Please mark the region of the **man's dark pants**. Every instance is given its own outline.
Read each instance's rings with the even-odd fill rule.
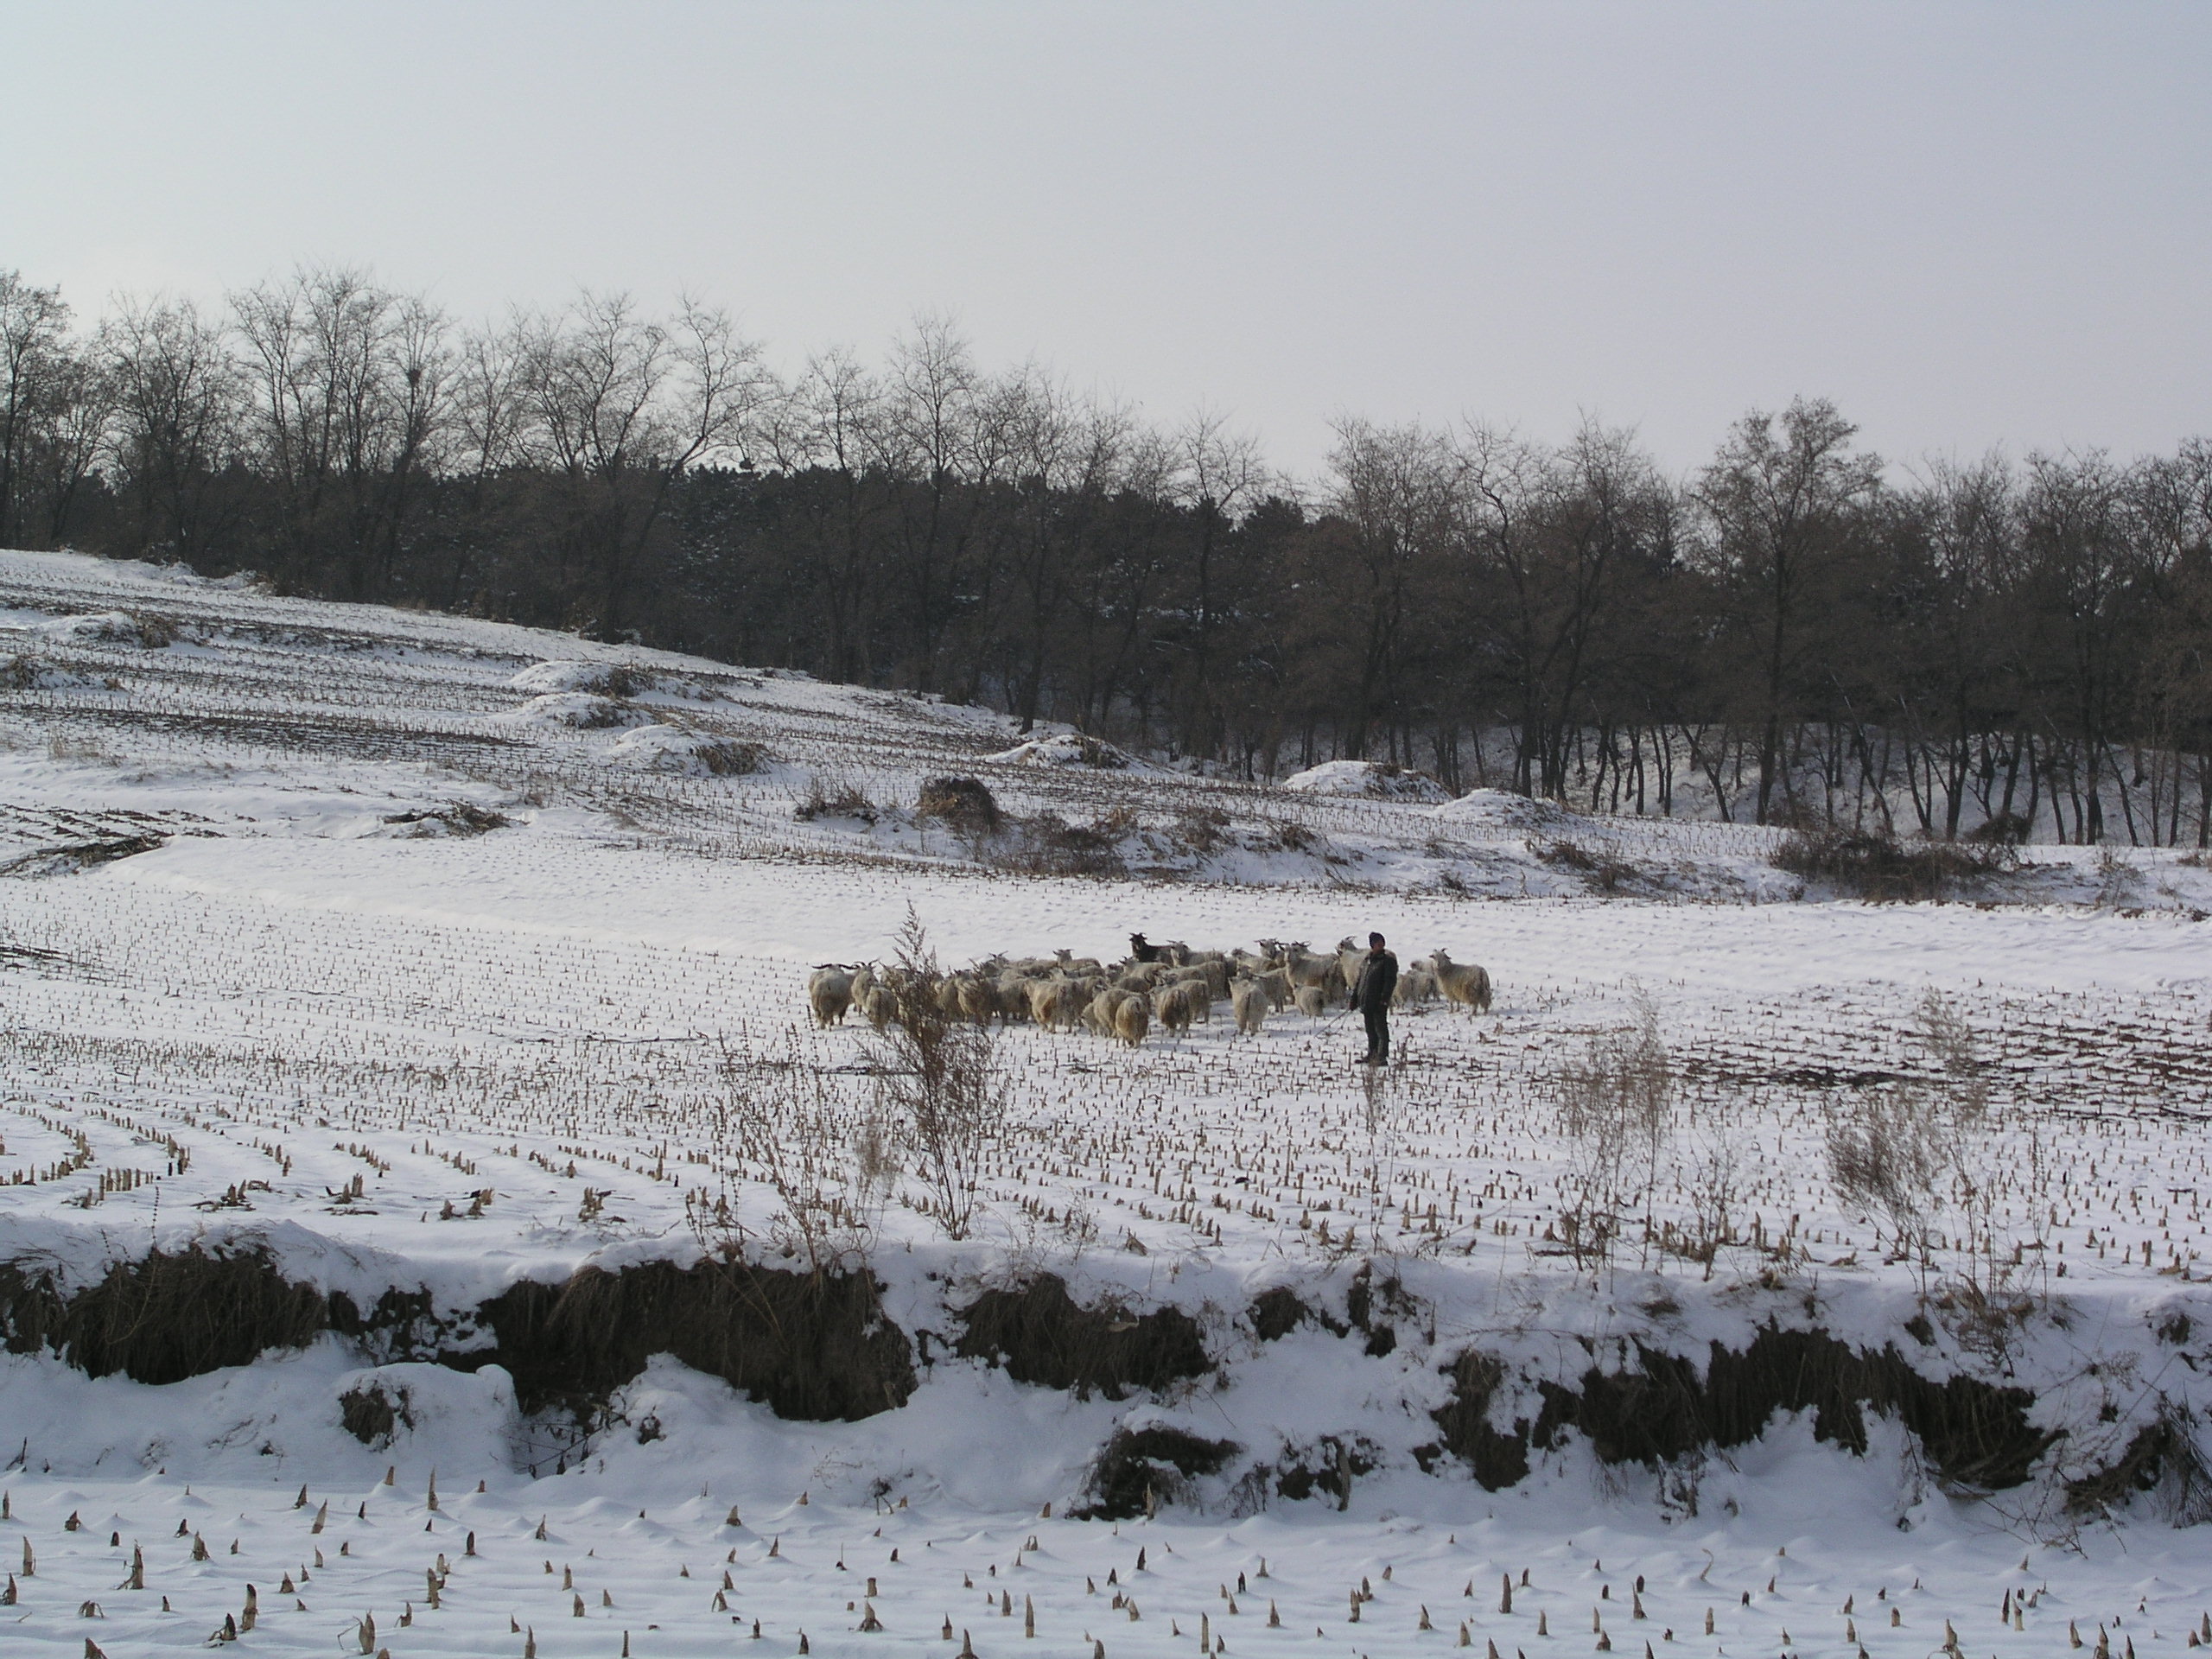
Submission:
[[[1367,1060],[1376,1062],[1387,1061],[1389,1044],[1387,1004],[1362,1009],[1369,1043]]]

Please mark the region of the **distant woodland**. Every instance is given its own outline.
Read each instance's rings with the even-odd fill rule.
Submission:
[[[1885,467],[1827,401],[1745,415],[1688,477],[1662,472],[1626,432],[1593,425],[1554,442],[1472,422],[1452,428],[1342,422],[1324,477],[1291,481],[1224,420],[1203,414],[1169,427],[1071,390],[1040,369],[988,370],[947,322],[922,320],[878,362],[833,350],[780,371],[720,312],[689,302],[662,316],[613,295],[473,328],[354,270],[313,269],[231,296],[222,307],[131,300],[85,320],[56,292],[0,271],[0,544],[184,563],[207,575],[251,569],[283,592],[436,607],[968,700],[1260,778],[1343,755],[1610,811],[1718,811],[1736,820],[2203,848],[2212,808],[2212,443],[2126,461],[2097,452]]]

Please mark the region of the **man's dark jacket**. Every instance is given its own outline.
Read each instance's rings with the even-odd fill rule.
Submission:
[[[1370,951],[1363,959],[1351,994],[1351,1005],[1364,1011],[1389,1008],[1400,971],[1395,956],[1387,950]]]

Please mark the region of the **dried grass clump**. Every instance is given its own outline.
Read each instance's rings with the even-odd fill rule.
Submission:
[[[435,808],[416,810],[385,817],[383,823],[400,827],[403,834],[414,837],[474,836],[511,826],[512,821],[501,812],[464,801],[454,801]]]
[[[1939,899],[1951,896],[1964,885],[2018,869],[2018,847],[2007,841],[1973,842],[1902,841],[1885,830],[1849,831],[1802,829],[1792,831],[1771,855],[1775,867],[1811,880],[1822,880],[1854,897],[1878,902],[1910,902]]]
[[[1930,989],[1916,1011],[1923,1039],[1937,1073],[1932,1081],[1861,1090],[1832,1108],[1827,1138],[1830,1177],[1841,1198],[1882,1219],[1897,1262],[1917,1257],[1924,1279],[1935,1266],[1935,1221],[1949,1205],[1977,1244],[1985,1233],[1995,1184],[1981,1166],[1990,1119],[1990,1090],[1967,1023],[1941,995]],[[1970,1268],[1967,1287],[1985,1300],[2002,1287],[1995,1273],[1993,1234],[1979,1273]]]
[[[372,1382],[345,1391],[339,1398],[340,1426],[361,1443],[373,1449],[386,1449],[393,1443],[400,1428],[413,1429],[415,1423],[410,1392],[403,1387],[388,1395],[381,1382]]]
[[[1529,1423],[1516,1421],[1510,1433],[1497,1430],[1491,1421],[1491,1405],[1505,1377],[1503,1364],[1492,1357],[1471,1351],[1460,1354],[1447,1370],[1454,1385],[1452,1400],[1431,1414],[1442,1433],[1442,1447],[1463,1461],[1486,1490],[1496,1491],[1516,1484],[1529,1473]]]
[[[2212,1463],[2208,1463],[2191,1422],[2171,1410],[2138,1431],[2122,1453],[2110,1464],[2067,1483],[2065,1507],[2069,1516],[2106,1516],[2139,1501],[2147,1501],[2173,1526],[2195,1526],[2212,1519]]]
[[[1049,810],[1018,822],[1006,836],[990,849],[988,861],[995,868],[1021,874],[1122,880],[1129,874],[1115,826],[1103,820],[1090,825],[1072,824]]]
[[[1247,1314],[1255,1335],[1263,1342],[1272,1342],[1286,1336],[1303,1324],[1310,1322],[1342,1336],[1349,1327],[1313,1309],[1290,1287],[1279,1286],[1268,1288],[1254,1298]]]
[[[690,751],[691,757],[712,777],[734,777],[753,775],[763,770],[766,761],[766,753],[760,744],[736,739],[710,739],[699,741]]]
[[[758,1230],[741,1221],[742,1205],[733,1205],[727,1187],[720,1201],[708,1205],[703,1190],[687,1206],[688,1220],[704,1249],[715,1259],[739,1260],[756,1236],[784,1259],[801,1261],[810,1272],[852,1273],[865,1268],[881,1199],[899,1176],[903,1148],[880,1109],[855,1116],[838,1089],[790,1035],[779,1052],[756,1052],[746,1039],[723,1045],[721,1070],[724,1092],[720,1110],[727,1133],[753,1175],[777,1193],[778,1205]],[[839,985],[849,995],[850,975],[842,969],[817,969],[818,1010],[837,1010]]]
[[[874,825],[879,819],[881,810],[857,782],[834,773],[818,772],[810,777],[806,789],[794,802],[793,817],[802,823],[824,819],[849,819]]]
[[[1617,859],[1592,851],[1575,841],[1561,838],[1545,842],[1535,850],[1540,860],[1553,868],[1568,869],[1583,877],[1589,887],[1599,892],[1614,893],[1634,887],[1641,874],[1635,867]]]
[[[1562,1063],[1553,1079],[1560,1129],[1568,1156],[1560,1219],[1567,1248],[1580,1263],[1603,1260],[1609,1255],[1630,1211],[1643,1209],[1645,1236],[1654,1236],[1650,1206],[1672,1130],[1675,1073],[1653,1001],[1639,991],[1634,1023],[1623,1029],[1594,1034],[1583,1054]]]
[[[1095,1459],[1085,1476],[1086,1500],[1070,1510],[1072,1518],[1122,1520],[1152,1513],[1161,1503],[1189,1500],[1197,1478],[1217,1473],[1242,1448],[1232,1440],[1212,1440],[1170,1427],[1154,1426],[1135,1430],[1119,1428]]]
[[[978,837],[996,835],[1003,826],[1003,815],[991,791],[978,778],[944,776],[929,779],[922,785],[915,809],[917,819],[936,818],[963,835]]]
[[[1209,856],[1235,843],[1230,814],[1217,807],[1201,806],[1183,810],[1165,833],[1169,842],[1198,857]]]
[[[36,876],[72,874],[128,857],[156,850],[166,843],[168,836],[156,833],[105,837],[38,848],[0,862],[0,875]]]

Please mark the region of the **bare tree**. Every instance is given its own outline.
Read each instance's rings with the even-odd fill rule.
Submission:
[[[60,383],[72,358],[68,342],[69,309],[57,289],[23,283],[18,272],[0,270],[0,546],[21,545],[29,513],[27,484],[41,431],[61,394]]]
[[[871,474],[869,461],[883,393],[875,378],[851,352],[840,348],[810,356],[797,382],[779,390],[760,422],[760,440],[769,460],[787,474],[810,474],[828,487],[802,493],[798,511],[810,544],[805,563],[827,626],[827,666],[840,681],[867,680],[873,677],[871,618],[876,605],[875,582],[881,549],[883,483],[880,470]]]
[[[1190,523],[1192,593],[1185,703],[1181,742],[1185,753],[1212,753],[1222,737],[1221,697],[1215,683],[1217,639],[1224,620],[1221,560],[1233,539],[1227,533],[1272,481],[1255,435],[1230,430],[1225,416],[1201,406],[1174,435],[1176,498]]]
[[[584,293],[565,315],[531,325],[528,379],[533,418],[524,430],[526,453],[563,482],[565,538],[580,570],[586,620],[602,636],[619,636],[626,626],[635,578],[678,480],[691,468],[742,449],[755,417],[772,398],[772,381],[760,365],[759,346],[739,336],[727,314],[686,299],[667,324],[642,318],[629,295]]]
[[[1426,602],[1430,583],[1442,575],[1442,556],[1449,544],[1456,459],[1439,435],[1415,425],[1384,429],[1357,420],[1340,423],[1329,462],[1335,479],[1330,508],[1344,526],[1338,550],[1322,553],[1333,577],[1316,595],[1343,607],[1315,620],[1342,639],[1350,659],[1344,665],[1344,747],[1355,759],[1368,755],[1379,725],[1395,752],[1410,709],[1405,677],[1411,639],[1432,610]]]
[[[219,326],[204,316],[191,302],[125,302],[99,335],[98,348],[113,374],[116,415],[108,461],[114,482],[136,508],[133,553],[161,552],[187,561],[216,561],[227,519],[224,471],[240,452],[243,397],[241,376]]]
[[[914,683],[922,690],[938,690],[942,652],[955,587],[976,538],[989,487],[998,480],[1007,460],[1007,398],[976,366],[969,344],[949,317],[927,313],[916,320],[912,334],[894,343],[871,435],[876,463],[892,492],[893,519],[915,641]]]
[[[1713,526],[1719,556],[1745,593],[1748,620],[1757,639],[1759,739],[1758,821],[1770,822],[1777,786],[1788,791],[1783,725],[1791,710],[1790,694],[1825,581],[1860,522],[1858,513],[1881,489],[1880,461],[1847,448],[1857,429],[1827,400],[1797,399],[1779,416],[1756,410],[1739,421],[1698,482],[1697,495]]]
[[[112,383],[104,362],[70,334],[70,310],[57,290],[25,284],[16,271],[0,271],[0,545],[54,544],[62,539],[84,485],[100,455],[112,411]]]
[[[512,319],[506,324],[467,330],[458,341],[451,370],[448,439],[444,454],[454,490],[445,569],[438,590],[446,607],[458,608],[480,595],[502,531],[513,523],[503,486],[524,457],[524,436],[531,415],[529,339],[524,323]]]
[[[232,298],[251,374],[250,420],[262,468],[280,487],[289,575],[334,563],[342,571],[348,597],[388,594],[408,535],[410,513],[438,458],[431,450],[447,423],[446,391],[452,356],[446,319],[429,301],[386,289],[359,269],[304,268],[283,283],[264,283]]]

